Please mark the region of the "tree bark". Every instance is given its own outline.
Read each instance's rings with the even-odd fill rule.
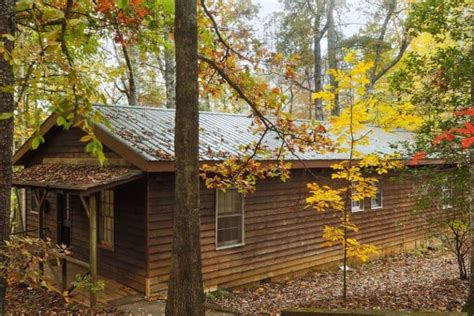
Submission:
[[[314,57],[314,72],[313,76],[314,84],[314,92],[322,91],[322,69],[321,46],[321,39],[320,20],[315,17],[314,28],[313,59]],[[315,111],[315,119],[320,121],[324,120],[324,116],[321,99],[314,99]]]
[[[13,118],[0,120],[0,247],[9,236],[9,223],[11,195],[12,167],[13,129]],[[14,97],[12,92],[1,89],[12,85],[14,81],[14,76],[12,67],[9,62],[5,60],[4,55],[0,53],[0,114],[3,113],[13,113],[14,109]],[[15,0],[0,0],[0,34],[9,34],[13,36],[15,32],[15,22],[14,18]],[[0,279],[0,315],[4,315],[4,302],[7,285],[5,279]],[[9,40],[2,36],[0,41],[4,46],[7,51],[11,52],[13,48],[14,42]]]
[[[166,92],[166,108],[175,108],[176,98],[176,67],[174,58],[174,54],[172,50],[168,48],[165,48],[164,53],[164,76]]]
[[[128,87],[124,87],[129,105],[138,105],[138,87],[136,75],[134,67],[132,60],[132,57],[126,45],[121,43],[122,50],[127,67],[127,71]]]
[[[175,128],[175,148],[176,170],[174,224],[170,279],[166,307],[166,315],[204,315],[205,311],[201,264],[200,234],[199,193],[199,159],[198,154],[199,132],[198,81],[197,26],[197,0],[182,0],[175,2],[175,33],[176,55],[176,105]]]

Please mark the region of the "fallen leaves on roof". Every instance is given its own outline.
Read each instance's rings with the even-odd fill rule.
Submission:
[[[139,170],[125,167],[104,167],[89,165],[76,165],[44,164],[37,164],[19,171],[13,174],[13,183],[19,185],[46,186],[60,188],[67,188],[83,190],[99,185],[107,184],[133,177],[142,173]]]

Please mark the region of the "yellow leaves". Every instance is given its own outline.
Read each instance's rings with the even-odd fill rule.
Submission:
[[[320,186],[315,183],[308,183],[307,186],[310,191],[311,195],[306,198],[306,203],[310,206],[314,208],[317,212],[321,212],[328,209],[339,210],[339,211],[344,209],[344,205],[343,200],[341,196],[341,190],[336,190],[332,189],[328,186]]]
[[[372,254],[376,254],[377,252],[377,247],[373,245],[367,244],[361,244],[355,239],[351,238],[347,238],[346,243],[347,251],[349,256],[353,256],[359,259],[364,262],[368,260],[370,255]]]
[[[343,240],[344,238],[344,233],[342,229],[336,227],[325,225],[323,229],[323,238],[327,240],[329,245],[332,245],[333,242],[337,242]]]
[[[335,94],[331,92],[327,91],[322,91],[318,92],[312,93],[312,99],[321,99],[325,101],[333,101],[335,98]]]

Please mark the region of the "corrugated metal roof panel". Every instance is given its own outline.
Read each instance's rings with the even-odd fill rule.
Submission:
[[[174,134],[175,110],[169,109],[134,106],[99,106],[95,106],[109,121],[113,134],[126,144],[142,155],[148,160],[155,161],[172,160],[174,153]],[[200,112],[200,159],[205,161],[222,160],[222,155],[242,155],[240,148],[260,139],[261,134],[252,132],[252,118],[245,115],[209,112]],[[358,151],[364,154],[373,153],[388,154],[396,152],[393,146],[403,141],[409,141],[413,138],[411,133],[398,130],[389,132],[377,127],[372,127],[367,131],[369,140],[368,145],[358,147]],[[297,157],[291,156],[286,159],[319,160],[327,160],[348,159],[348,153],[328,152],[324,153],[316,152],[297,153]],[[263,143],[270,149],[275,149],[281,146],[281,139],[273,132],[267,132]],[[263,160],[263,155],[255,158]]]

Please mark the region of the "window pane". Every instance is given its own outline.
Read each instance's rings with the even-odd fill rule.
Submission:
[[[242,241],[242,218],[239,214],[238,216],[233,216],[221,218],[218,219],[218,234],[217,238],[219,246],[235,244],[240,244]]]
[[[242,195],[235,189],[230,189],[224,192],[217,190],[216,196],[217,200],[216,210],[217,214],[216,228],[217,234],[216,238],[218,246],[225,246],[241,244],[243,241],[243,229],[242,225],[243,221]]]
[[[241,208],[242,202],[242,196],[236,189],[230,189],[225,192],[217,190],[217,211],[219,215],[238,214],[242,212]]]
[[[114,195],[112,190],[101,191],[100,201],[99,220],[99,240],[100,244],[108,246],[113,247],[114,243]]]

